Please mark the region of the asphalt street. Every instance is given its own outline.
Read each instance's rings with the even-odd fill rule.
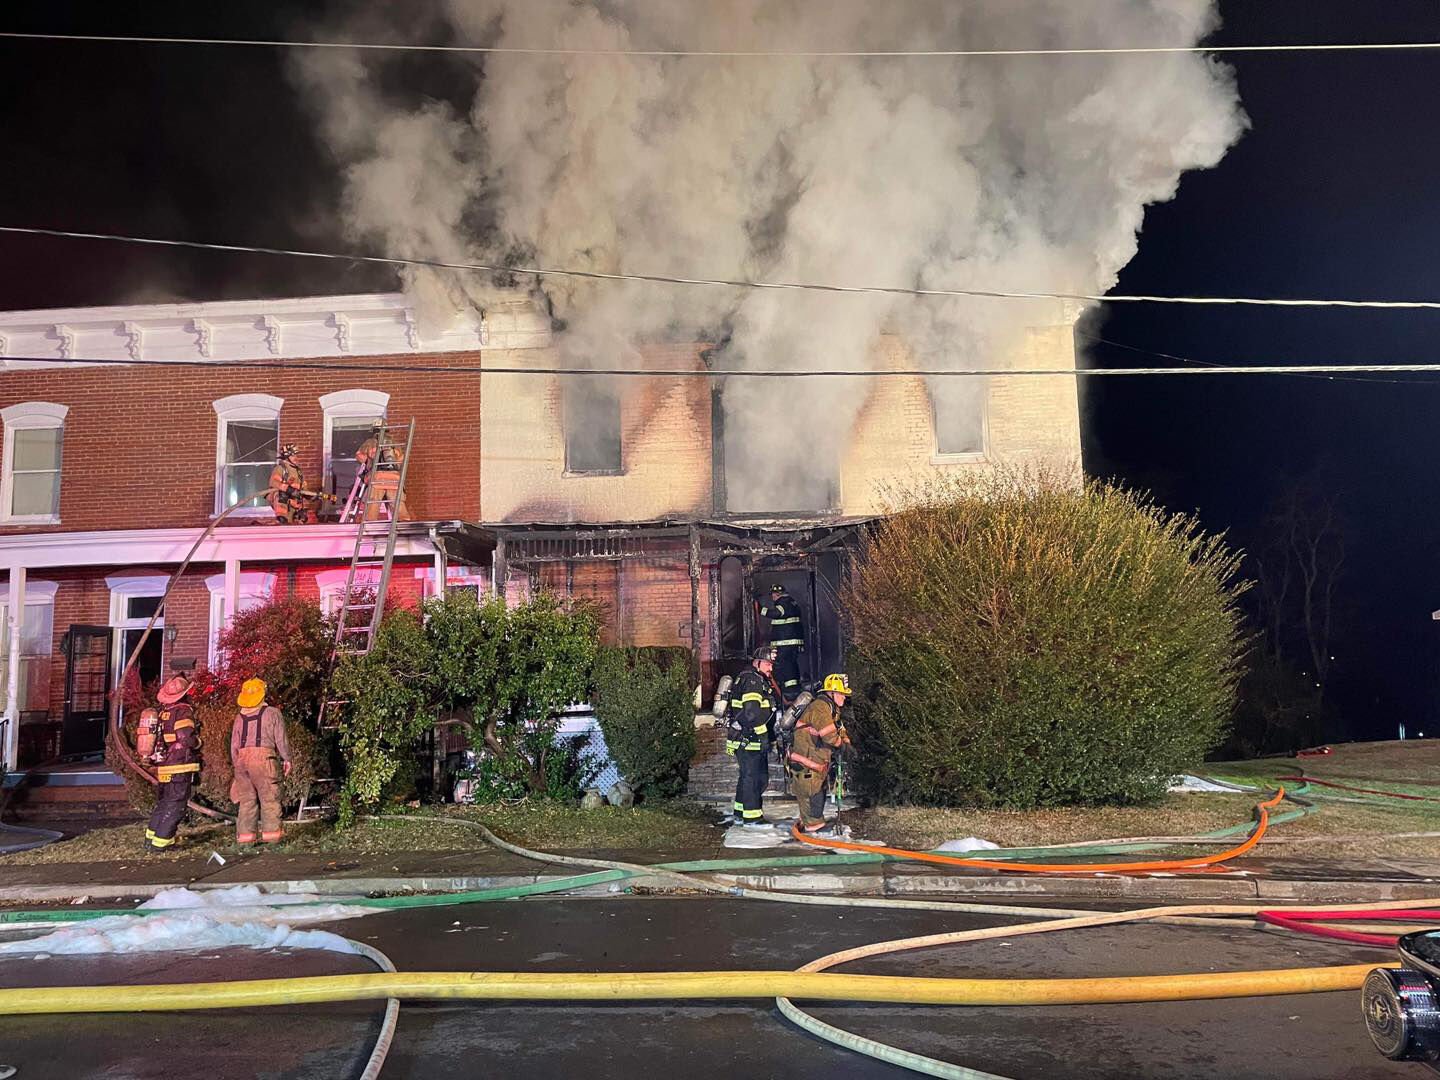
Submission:
[[[1359,1015],[1357,992],[1227,1001],[1048,1008],[816,1006],[814,1013],[836,1025],[938,1058],[1015,1078],[1290,1078],[1313,1080],[1425,1077],[1425,1068],[1386,1062],[1371,1047]],[[377,914],[328,928],[379,947],[403,970],[635,971],[794,967],[829,951],[879,940],[1016,921],[944,914],[812,908],[744,901],[628,897],[497,903]],[[914,1075],[830,1046],[792,1027],[769,1001],[678,1004],[406,1004],[383,1076],[437,1079],[479,1076],[620,1078],[895,1077]],[[0,1063],[17,1066],[16,1080],[46,1078],[292,1080],[354,1076],[378,1030],[381,1005],[359,1004],[221,1012],[0,1018]],[[915,952],[851,965],[856,972],[937,976],[1113,976],[1369,962],[1387,959],[1385,952],[1266,931],[1136,926],[1073,931]],[[373,971],[357,957],[301,951],[206,950],[188,953],[0,960],[0,986],[165,982]]]

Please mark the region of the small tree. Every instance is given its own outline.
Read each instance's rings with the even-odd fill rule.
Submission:
[[[1219,538],[1203,535],[1194,519],[1166,513],[1118,487],[1038,476],[1002,476],[979,480],[943,480],[912,494],[868,536],[846,590],[860,688],[855,728],[876,784],[892,797],[940,805],[1036,806],[1135,802],[1159,797],[1175,773],[1195,763],[1220,739],[1232,709],[1243,644],[1237,607],[1236,559]]]
[[[622,775],[642,797],[670,797],[684,792],[696,744],[692,694],[689,686],[689,650],[603,648],[596,660],[594,708],[609,750]]]
[[[202,672],[197,679],[202,693],[234,697],[245,680],[259,677],[267,683],[267,701],[280,707],[288,719],[315,722],[324,691],[334,633],[334,623],[323,615],[319,603],[291,595],[238,613],[220,636],[217,645],[221,661],[214,672]]]

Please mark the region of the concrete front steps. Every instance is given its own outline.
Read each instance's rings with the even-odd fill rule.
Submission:
[[[734,758],[724,752],[725,736],[724,729],[713,726],[713,717],[708,714],[697,714],[696,719],[697,752],[691,763],[687,795],[696,800],[721,804],[728,809],[733,802],[737,778],[737,768]],[[783,769],[772,752],[769,767],[770,782],[764,794],[765,800],[792,800],[785,790]]]
[[[6,820],[17,823],[81,823],[103,825],[132,820],[138,816],[128,801],[123,779],[99,763],[78,763],[53,766],[27,773],[6,776],[3,795],[8,799],[5,812]]]

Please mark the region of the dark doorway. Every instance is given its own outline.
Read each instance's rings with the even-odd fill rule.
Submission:
[[[817,615],[812,571],[807,568],[778,568],[770,570],[759,570],[755,573],[753,589],[757,635],[757,642],[766,640],[765,620],[758,615],[769,599],[771,586],[779,583],[800,606],[805,647],[799,658],[800,677],[802,684],[816,679],[817,656],[815,647]]]
[[[63,640],[66,666],[64,707],[62,717],[61,753],[67,757],[89,756],[102,752],[111,676],[112,629],[108,627],[72,625]]]

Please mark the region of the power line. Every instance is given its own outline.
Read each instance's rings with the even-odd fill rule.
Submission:
[[[397,266],[420,267],[497,274],[732,288],[897,296],[984,299],[1068,300],[1089,303],[1139,303],[1418,310],[1440,310],[1440,301],[1388,301],[1344,299],[1299,299],[1236,297],[1204,297],[962,289],[929,289],[888,286],[851,286],[828,283],[685,277],[651,274],[617,273],[559,268],[518,266],[329,252],[146,237],[19,226],[0,226],[0,233],[119,242],[155,246],[234,253],[274,255]]]
[[[1024,377],[1222,376],[1233,375],[1297,376],[1366,373],[1440,373],[1440,363],[1247,365],[1219,364],[1191,367],[1086,368],[1012,368],[794,369],[694,369],[538,366],[523,367],[428,364],[403,365],[358,361],[302,360],[142,360],[107,358],[6,357],[0,357],[3,365],[33,363],[50,365],[267,369],[350,372],[391,372],[444,374],[700,378],[710,380],[741,378],[803,379],[807,378]]]
[[[1217,363],[1140,347],[1116,341],[1076,329],[1076,336],[1101,344],[1143,355],[1172,360],[1181,363],[1213,368],[1221,365]],[[1371,384],[1416,385],[1440,385],[1429,379],[1399,379],[1359,376],[1308,374],[1296,375],[1300,377],[1330,381],[1340,381]],[[1386,370],[1394,370],[1387,365]]]
[[[1198,53],[1275,53],[1413,51],[1440,49],[1440,42],[1326,43],[1058,48],[1007,49],[853,50],[745,50],[625,49],[444,45],[374,42],[299,41],[276,39],[249,39],[0,32],[0,38],[75,43],[224,46],[497,55],[599,57],[749,59],[941,58],[957,58],[1191,54]]]

